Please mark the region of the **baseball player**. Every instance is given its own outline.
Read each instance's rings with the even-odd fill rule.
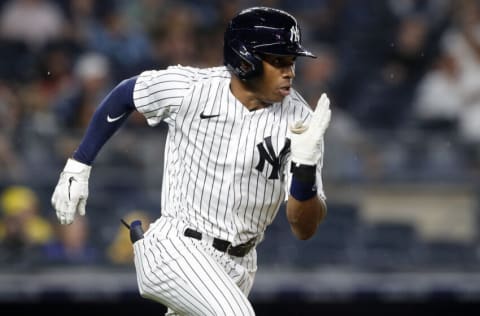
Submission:
[[[329,98],[322,93],[314,112],[292,87],[295,71],[295,61],[298,56],[316,57],[300,45],[301,34],[296,19],[285,11],[265,7],[254,7],[239,12],[229,23],[224,36],[224,66],[204,69],[174,65],[163,70],[145,71],[138,76],[123,81],[109,93],[96,110],[78,148],[66,163],[52,197],[52,203],[61,224],[71,224],[77,213],[84,216],[88,192],[88,181],[94,159],[101,148],[134,110],[142,113],[151,127],[163,121],[168,124],[162,193],[161,216],[150,225],[143,238],[133,243],[139,292],[143,296],[168,306],[168,315],[254,315],[254,311],[247,297],[252,287],[256,270],[256,245],[262,241],[265,230],[274,219],[282,202],[287,202],[286,214],[294,235],[301,240],[311,238],[326,214],[325,197],[322,186],[323,136],[330,120]]]

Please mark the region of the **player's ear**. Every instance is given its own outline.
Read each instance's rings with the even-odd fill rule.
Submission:
[[[252,66],[249,62],[248,64],[247,62],[242,60],[240,63],[240,68],[243,72],[247,72],[251,71],[253,67]]]

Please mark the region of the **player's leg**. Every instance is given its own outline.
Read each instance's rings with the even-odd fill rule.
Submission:
[[[179,236],[179,237],[161,240],[150,238],[146,238],[135,244],[135,262],[139,287],[142,296],[155,300],[167,306],[181,315],[254,315],[253,309],[247,298],[219,264],[201,249],[197,248],[188,237]]]
[[[159,258],[154,253],[155,249],[151,250],[151,245],[145,246],[145,238],[134,244],[135,258],[135,265],[137,273],[137,281],[140,294],[145,298],[159,302],[168,307],[177,311],[181,311],[186,315],[193,314],[204,315],[213,314],[205,300],[189,290],[188,284],[173,271],[169,268],[167,264],[162,264],[163,259]]]
[[[223,268],[234,282],[247,297],[248,297],[254,281],[256,269],[256,252],[253,250],[243,258],[233,257],[225,253],[222,253],[212,247],[210,243],[207,241],[193,239],[192,242],[196,244],[197,246],[202,248],[205,253],[216,260]]]

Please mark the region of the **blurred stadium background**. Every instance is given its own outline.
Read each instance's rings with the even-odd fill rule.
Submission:
[[[129,243],[118,219],[141,216],[145,223],[159,215],[165,127],[149,128],[141,117],[135,115],[101,152],[92,173],[86,218],[67,228],[58,227],[49,200],[63,164],[78,143],[93,111],[108,90],[121,80],[145,70],[175,64],[210,66],[222,63],[222,39],[225,22],[237,11],[251,5],[269,5],[293,12],[303,28],[304,44],[320,56],[316,61],[298,61],[295,85],[312,105],[324,90],[332,99],[334,116],[326,137],[324,183],[330,214],[313,239],[305,242],[294,240],[282,211],[267,232],[265,241],[259,246],[259,269],[251,297],[259,315],[311,315],[334,312],[358,313],[360,309],[391,315],[410,312],[460,315],[480,301],[479,202],[480,141],[480,1],[468,0],[279,0],[275,1],[221,0],[176,1],[170,0],[1,0],[0,11],[0,303],[4,310],[9,306],[18,309],[64,303],[101,308],[116,305],[154,311],[162,308],[138,297]]]

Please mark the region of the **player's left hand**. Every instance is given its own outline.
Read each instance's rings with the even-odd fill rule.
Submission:
[[[308,165],[312,166],[317,164],[322,153],[321,144],[325,131],[329,124],[331,116],[330,101],[326,94],[324,92],[320,98],[310,121],[308,125],[302,124],[302,122],[298,122],[291,126],[290,129],[292,133],[291,138],[291,161],[297,164]]]
[[[59,180],[52,196],[51,202],[56,211],[57,218],[61,224],[71,224],[74,220],[76,212],[83,216],[85,215],[86,202],[88,197],[88,181],[91,169],[92,167],[72,159],[68,159],[63,171],[60,176]]]

